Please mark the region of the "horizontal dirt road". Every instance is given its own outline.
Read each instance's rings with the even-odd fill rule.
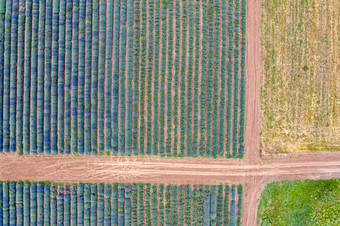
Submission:
[[[311,175],[318,175],[331,174],[335,176],[339,175],[340,171],[340,155],[336,153],[324,153],[317,155],[305,155],[293,157],[288,162],[286,157],[279,157],[272,159],[263,159],[260,164],[247,164],[240,160],[228,159],[179,158],[140,157],[136,156],[132,157],[83,156],[68,156],[64,155],[58,156],[47,156],[43,155],[33,156],[19,156],[15,154],[4,154],[0,155],[0,180],[25,180],[36,181],[75,182],[100,183],[120,182],[122,183],[131,182],[186,184],[249,183],[252,178],[265,176],[273,179],[298,178],[305,178]]]
[[[75,183],[79,182],[88,183],[110,183],[114,182],[127,183],[139,182],[150,183],[181,184],[217,184],[222,183],[243,184],[245,188],[244,204],[242,221],[243,225],[256,225],[258,198],[267,183],[280,180],[315,179],[321,179],[340,178],[340,153],[311,153],[272,157],[263,159],[258,163],[250,164],[243,160],[233,159],[176,158],[164,158],[147,156],[141,157],[137,156],[131,157],[85,156],[46,156],[42,155],[34,156],[19,156],[15,154],[0,154],[0,180],[7,180],[18,181],[22,180],[37,181],[47,181]]]

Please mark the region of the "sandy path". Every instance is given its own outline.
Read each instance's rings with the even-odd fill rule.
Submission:
[[[252,0],[247,2],[247,13],[246,44],[247,48],[246,57],[246,109],[245,136],[245,154],[244,158],[246,162],[250,163],[254,163],[259,162],[259,151],[252,151],[255,150],[259,150],[259,140],[260,96],[261,59],[260,54],[261,45],[260,40],[261,4],[261,0]]]
[[[46,156],[42,155],[34,156],[19,156],[15,154],[5,154],[0,157],[0,180],[20,180],[43,181],[47,180],[59,182],[107,182],[139,182],[162,183],[184,184],[188,183],[193,184],[206,184],[226,182],[235,183],[248,183],[252,177],[260,177],[265,176],[271,178],[271,181],[285,179],[286,177],[299,178],[305,178],[310,175],[321,175],[325,174],[340,177],[340,155],[336,153],[324,153],[325,157],[321,158],[317,155],[304,155],[288,161],[284,158],[276,158],[269,161],[265,160],[258,164],[247,164],[241,161],[232,159],[223,159],[219,160],[199,158],[182,158],[178,159],[172,158],[144,157],[134,157],[80,156],[82,157],[60,155],[62,156]]]
[[[69,155],[49,156],[40,155],[36,156],[19,156],[15,154],[2,154],[0,158],[0,180],[22,181],[26,180],[33,181],[48,181],[73,183],[77,182],[98,183],[102,182],[107,183],[117,182],[124,183],[142,182],[146,183],[183,184],[217,184],[222,183],[243,184],[245,188],[244,204],[242,221],[242,225],[256,225],[258,198],[267,183],[280,180],[319,179],[340,178],[340,153],[333,152],[323,153],[303,153],[287,156],[278,156],[264,159],[258,164],[236,159],[185,158],[138,157],[78,156]]]

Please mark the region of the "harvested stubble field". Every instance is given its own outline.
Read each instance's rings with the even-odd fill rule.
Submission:
[[[101,154],[105,152],[122,155],[139,155],[225,157],[244,157],[245,96],[246,18],[246,1],[223,0],[219,1],[185,1],[175,0],[135,1],[131,0],[117,1],[66,0],[58,1],[2,0],[0,6],[0,42],[1,74],[0,88],[2,93],[0,134],[1,140],[1,151],[29,154]]]
[[[261,25],[262,57],[262,63],[261,118],[261,150],[263,154],[294,151],[298,150],[309,151],[340,151],[340,146],[340,40],[340,19],[339,15],[340,7],[340,2],[336,0],[322,0],[300,1],[291,0],[285,1],[269,0],[262,2],[262,21]]]

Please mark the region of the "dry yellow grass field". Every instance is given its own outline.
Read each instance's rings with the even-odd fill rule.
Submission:
[[[262,62],[261,109],[261,150],[263,154],[294,151],[298,150],[307,151],[340,151],[340,145],[340,20],[340,2],[336,0],[267,0],[262,2],[261,45]]]

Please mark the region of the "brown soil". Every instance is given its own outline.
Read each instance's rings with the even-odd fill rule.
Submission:
[[[261,0],[253,0],[251,1],[247,1],[247,17],[246,44],[247,48],[246,59],[246,106],[245,145],[245,154],[244,158],[246,163],[258,163],[260,159],[259,152],[259,123],[260,101],[260,90],[261,64],[260,51],[261,47],[260,42],[260,33],[261,11],[260,9],[261,5]]]
[[[183,158],[137,157],[79,156],[68,156],[64,155],[56,156],[46,156],[42,155],[34,156],[19,156],[16,154],[2,154],[0,160],[0,180],[7,180],[18,181],[22,180],[37,181],[48,181],[72,183],[82,182],[87,183],[107,183],[116,182],[125,183],[142,182],[146,183],[183,184],[217,184],[221,183],[242,184],[245,186],[245,195],[242,221],[243,225],[256,225],[257,213],[257,201],[263,189],[267,183],[280,180],[315,179],[319,179],[340,178],[340,154],[333,152],[325,152],[321,153],[308,153],[296,155],[284,156],[280,156],[264,159],[259,164],[233,159]]]
[[[0,160],[0,180],[25,180],[36,181],[75,182],[81,182],[96,183],[103,182],[108,183],[113,181],[122,183],[129,182],[143,182],[173,184],[201,184],[232,183],[249,183],[251,178],[265,177],[272,178],[271,180],[279,180],[293,177],[298,179],[307,177],[316,174],[321,175],[325,174],[330,175],[340,176],[340,157],[339,153],[329,152],[314,154],[306,154],[298,156],[293,156],[289,159],[279,157],[262,160],[260,164],[248,164],[238,160],[232,159],[182,158],[138,157],[80,156],[65,155],[55,156],[47,156],[43,155],[33,156],[19,156],[16,154],[2,154]]]

